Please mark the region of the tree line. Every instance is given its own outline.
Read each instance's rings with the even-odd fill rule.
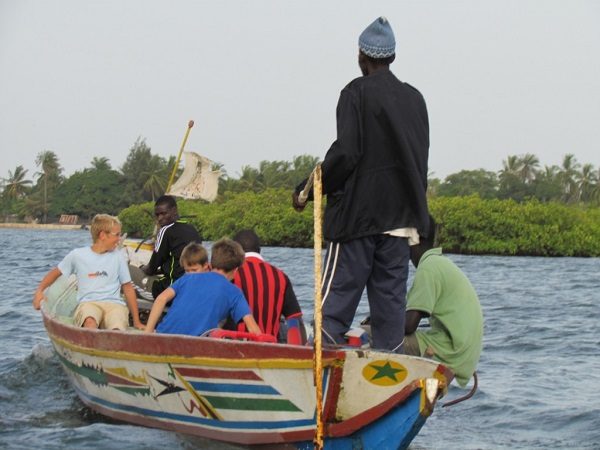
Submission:
[[[21,165],[9,171],[7,176],[1,179],[0,211],[5,221],[16,220],[35,220],[42,223],[55,222],[61,214],[76,214],[85,221],[90,220],[98,211],[115,215],[128,206],[151,201],[164,193],[176,160],[174,156],[167,159],[153,153],[143,138],[138,138],[131,148],[122,166],[115,170],[107,157],[93,157],[90,166],[64,177],[63,170],[56,152],[46,150],[39,153],[36,158],[37,172],[30,178],[26,169]],[[257,168],[243,165],[241,174],[236,178],[228,175],[222,164],[214,163],[213,170],[220,170],[222,174],[219,183],[219,199],[227,193],[260,192],[273,187],[293,187],[306,177],[318,162],[318,158],[308,155],[300,155],[289,161],[262,161]],[[182,172],[179,167],[177,176]]]
[[[536,199],[541,202],[549,202],[554,201],[569,204],[585,204],[600,205],[600,168],[596,169],[591,163],[580,164],[573,154],[566,154],[563,158],[561,165],[542,166],[537,156],[528,153],[523,155],[510,155],[502,162],[503,168],[497,172],[489,171],[483,169],[473,170],[465,170],[449,175],[442,181],[435,178],[429,180],[429,190],[431,196],[465,196],[476,195],[485,199],[512,199],[519,202],[530,199]]]
[[[36,159],[37,170],[31,178],[21,164],[1,179],[0,210],[6,220],[34,220],[44,223],[56,221],[61,214],[77,214],[84,222],[100,211],[116,215],[130,205],[151,202],[164,192],[175,163],[175,156],[167,159],[155,154],[142,138],[138,138],[130,149],[125,161],[118,169],[113,168],[107,157],[94,157],[89,166],[65,177],[56,152],[46,150],[39,153]],[[430,176],[428,192],[430,198],[476,196],[485,199],[510,199],[519,202],[535,199],[541,203],[550,202],[598,206],[600,202],[600,170],[589,163],[580,164],[572,154],[565,155],[561,166],[542,166],[534,154],[508,156],[499,172],[483,170],[465,170],[449,175],[443,180]],[[237,177],[228,175],[222,164],[215,163],[213,168],[221,171],[217,204],[221,204],[235,194],[264,192],[270,189],[292,189],[311,172],[320,159],[310,155],[299,155],[288,161],[261,161],[257,167],[243,166]]]
[[[438,242],[448,253],[545,256],[600,256],[600,208],[554,202],[543,203],[535,199],[519,202],[514,200],[485,199],[473,195],[462,197],[437,197],[429,199],[429,208],[438,225]],[[249,191],[228,194],[212,204],[181,199],[178,203],[180,214],[197,228],[204,240],[213,241],[225,236],[232,236],[241,229],[254,228],[265,246],[304,247],[313,247],[313,211],[310,207],[299,213],[292,208],[289,188],[269,188],[260,192]],[[153,203],[149,202],[124,209],[119,216],[123,224],[123,228],[131,237],[150,238],[154,230]]]

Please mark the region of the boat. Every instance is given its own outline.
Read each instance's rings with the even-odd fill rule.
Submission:
[[[271,335],[260,335],[216,329],[199,336],[147,334],[132,328],[126,331],[91,329],[74,327],[72,317],[76,304],[77,283],[75,278],[60,277],[47,291],[42,307],[44,325],[60,362],[79,398],[92,409],[106,416],[129,423],[173,431],[235,444],[265,448],[386,449],[404,449],[410,444],[434,409],[438,399],[445,395],[454,375],[451,370],[433,360],[370,349],[358,333],[349,340],[349,346],[322,347],[320,332],[315,334],[314,345],[297,345],[277,343]],[[168,185],[175,195],[212,201],[217,193],[218,171],[210,171],[211,161],[196,154],[186,155],[186,159],[195,170],[184,170],[179,182],[172,183],[189,132],[193,124],[191,120]],[[138,268],[149,260],[153,247],[150,242],[125,239],[122,244],[133,278],[141,280],[136,286],[140,310],[151,308],[152,300],[148,288],[149,279]],[[315,286],[320,286],[320,256],[322,247],[320,233],[320,166],[315,171]],[[320,330],[320,288],[315,291],[315,329]]]
[[[260,335],[253,341],[244,333],[213,332],[201,337],[161,334],[146,334],[134,329],[123,331],[87,329],[73,326],[71,316],[76,303],[76,279],[61,277],[47,291],[42,307],[44,325],[60,362],[79,398],[92,409],[106,416],[129,423],[168,430],[241,445],[265,448],[313,448],[318,425],[322,425],[322,449],[402,449],[408,446],[432,412],[437,402],[446,392],[453,375],[449,369],[433,360],[373,350],[359,346],[322,348],[322,372],[313,372],[313,359],[316,354],[312,346],[277,344]],[[318,378],[322,381],[322,402],[317,401],[315,383]],[[318,415],[317,404],[323,404]]]

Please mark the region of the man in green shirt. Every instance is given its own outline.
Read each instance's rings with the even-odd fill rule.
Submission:
[[[420,237],[420,243],[410,248],[411,260],[416,268],[413,284],[407,296],[407,308],[405,332],[404,352],[410,355],[423,356],[435,359],[452,369],[459,385],[465,387],[476,369],[482,348],[483,326],[483,317],[477,294],[467,277],[453,262],[442,254],[442,248],[433,248],[435,236],[435,222],[430,217],[430,232],[427,238]],[[430,328],[423,330],[417,330],[420,320],[429,317]]]

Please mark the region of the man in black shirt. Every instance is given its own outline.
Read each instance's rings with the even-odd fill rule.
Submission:
[[[363,291],[367,288],[371,319],[373,348],[402,352],[405,323],[406,289],[409,259],[409,244],[418,244],[419,234],[426,235],[428,227],[428,212],[426,195],[428,163],[429,131],[427,108],[423,97],[415,88],[399,80],[388,68],[395,58],[395,39],[388,21],[380,16],[360,34],[358,62],[363,76],[351,81],[341,92],[337,108],[337,138],[328,151],[322,164],[323,192],[328,196],[324,219],[324,237],[329,241],[323,284],[323,325],[325,342],[344,343],[344,335],[350,328]],[[298,193],[306,186],[304,181],[297,187],[293,197],[294,208],[301,211],[306,205],[298,201]]]
[[[154,275],[160,273],[159,278],[152,283],[152,294],[154,299],[173,282],[184,274],[184,270],[180,265],[179,260],[184,247],[191,242],[202,243],[202,238],[193,226],[179,219],[176,201],[174,197],[169,195],[163,195],[155,201],[155,216],[159,226],[161,227],[156,237],[154,250],[148,264],[140,267],[146,275]]]

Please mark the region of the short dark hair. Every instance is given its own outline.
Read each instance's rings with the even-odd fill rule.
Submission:
[[[253,252],[260,253],[260,239],[254,231],[250,229],[243,229],[238,232],[233,238],[233,240],[239,243],[242,247],[245,252]]]
[[[177,205],[175,197],[170,195],[161,195],[155,202],[155,207],[160,205],[164,205],[168,207],[169,208],[177,208]]]
[[[239,267],[243,264],[245,257],[244,251],[240,244],[228,238],[223,238],[213,244],[211,254],[211,265],[213,269],[217,269],[229,272]]]

